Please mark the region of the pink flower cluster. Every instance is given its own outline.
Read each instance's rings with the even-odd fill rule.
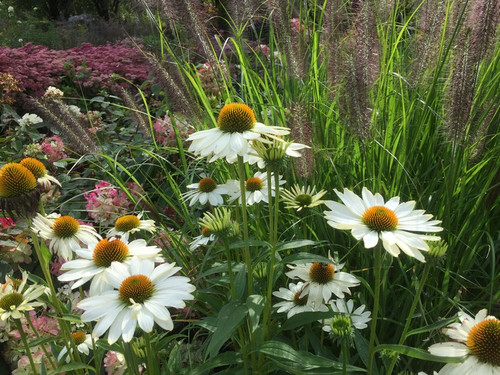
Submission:
[[[108,226],[113,225],[117,218],[125,214],[134,208],[134,204],[129,198],[126,193],[110,184],[109,182],[102,180],[97,184],[95,186],[95,190],[84,192],[84,198],[86,199],[87,203],[85,207],[89,216],[97,223],[103,226]],[[133,196],[140,196],[143,192],[141,187],[135,183],[127,183],[127,187]]]
[[[167,147],[177,147],[177,143],[175,131],[171,120],[169,116],[165,114],[164,118],[158,118],[153,127],[154,128],[155,136],[156,141],[162,146]],[[185,139],[189,136],[189,131],[187,127],[182,125],[178,120],[176,126],[178,130],[180,139]]]
[[[51,50],[44,46],[35,45],[28,43],[19,48],[0,47],[0,72],[9,73],[18,81],[20,89],[30,95],[42,96],[48,86],[58,86],[63,76],[67,76],[71,69],[78,77],[77,82],[87,88],[114,87],[111,77],[113,73],[123,76],[136,83],[141,83],[147,80],[150,67],[140,50],[126,42],[116,44],[108,44],[100,46],[94,46],[89,43],[85,43],[78,47],[66,50]],[[123,81],[117,86],[126,87],[127,83]]]
[[[53,318],[47,316],[42,313],[39,317],[33,309],[29,314],[31,322],[37,333],[42,337],[56,336],[59,335],[59,328],[58,324],[57,319]],[[22,317],[21,321],[24,332],[30,337],[35,338],[36,335],[31,328],[31,326],[27,324],[26,319]],[[10,335],[16,339],[20,339],[20,335],[18,329],[11,331]]]
[[[64,151],[65,147],[63,142],[61,138],[56,135],[52,135],[54,136],[44,138],[41,145],[42,152],[48,156],[50,162],[55,162],[68,156]]]
[[[124,356],[121,354],[110,350],[107,351],[103,361],[106,374],[111,375],[121,375],[125,373],[127,369]]]

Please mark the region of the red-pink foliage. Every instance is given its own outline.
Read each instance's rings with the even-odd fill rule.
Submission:
[[[79,47],[66,50],[51,50],[46,47],[29,43],[19,48],[0,47],[0,72],[9,72],[19,81],[19,86],[27,95],[42,96],[49,85],[59,87],[64,76],[75,76],[74,85],[82,85],[86,88],[95,89],[103,87],[129,86],[124,80],[115,82],[111,77],[113,73],[117,74],[135,83],[140,84],[147,80],[150,66],[139,49],[130,45],[130,43],[123,42],[118,44],[108,44],[100,46],[94,46],[88,43],[83,44]]]

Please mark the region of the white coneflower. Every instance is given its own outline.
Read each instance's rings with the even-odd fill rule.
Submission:
[[[76,331],[71,334],[75,343],[77,350],[84,355],[88,355],[93,346],[92,343],[92,339],[91,335],[86,333],[82,331]],[[58,362],[66,355],[65,361],[69,364],[71,357],[68,353],[68,349],[65,345],[61,350],[57,358]],[[71,347],[71,344],[69,342],[67,346]],[[71,354],[74,350],[71,348],[70,350]]]
[[[245,183],[246,193],[246,199],[247,205],[252,205],[261,202],[269,203],[268,188],[267,172],[256,172],[253,177],[249,178]],[[226,184],[230,190],[228,202],[231,202],[237,199],[241,202],[241,194],[239,181],[229,180]],[[275,183],[274,174],[271,174],[271,195],[275,197]],[[287,181],[282,180],[280,175],[279,185],[283,185]]]
[[[163,260],[159,255],[161,249],[155,246],[148,246],[145,240],[141,239],[137,239],[128,243],[125,239],[109,238],[105,238],[94,245],[87,248],[83,248],[75,251],[77,255],[84,259],[77,259],[64,263],[61,267],[61,271],[68,271],[57,277],[62,282],[77,281],[72,285],[72,289],[76,288],[91,280],[89,294],[92,296],[101,294],[103,291],[111,289],[107,279],[107,273],[113,262],[128,263],[137,257],[150,261],[152,263]]]
[[[463,312],[459,312],[458,316],[461,323],[453,323],[442,331],[454,341],[435,344],[430,346],[428,350],[432,354],[437,356],[452,357],[464,357],[463,363],[454,363],[446,364],[439,372],[440,375],[496,375],[500,374],[500,320],[493,316],[487,316],[487,309],[482,309],[473,317]]]
[[[224,185],[218,185],[215,180],[209,177],[206,177],[201,179],[198,183],[187,185],[188,191],[182,194],[183,198],[187,201],[189,201],[189,206],[192,206],[198,202],[203,205],[207,203],[207,202],[214,206],[222,205],[224,202],[222,195],[229,193],[229,189]]]
[[[235,161],[237,156],[244,156],[251,150],[249,141],[261,138],[263,136],[274,138],[290,133],[287,128],[274,126],[268,126],[258,122],[256,120],[253,110],[245,104],[239,103],[231,103],[224,106],[220,112],[217,121],[217,128],[199,131],[191,135],[187,140],[192,142],[188,150],[200,156],[209,158],[209,162],[225,158],[229,161]]]
[[[343,264],[336,265],[331,263],[314,262],[294,266],[288,265],[292,270],[285,273],[290,278],[299,278],[306,282],[302,296],[308,293],[308,304],[316,306],[322,303],[327,303],[330,299],[332,294],[340,298],[344,298],[344,293],[351,294],[349,289],[359,285],[359,280],[351,274],[339,271],[343,268]]]
[[[154,220],[143,220],[142,218],[143,212],[138,215],[125,215],[118,218],[115,222],[114,226],[108,233],[108,237],[116,236],[120,236],[128,240],[130,234],[143,230],[144,230],[150,233],[155,233],[156,229]]]
[[[199,246],[204,245],[208,245],[209,242],[213,242],[216,238],[216,236],[211,232],[209,228],[205,227],[201,230],[201,235],[197,236],[193,240],[190,244],[190,250],[192,251],[198,248]]]
[[[93,333],[93,337],[101,337],[109,328],[108,343],[113,345],[121,335],[124,342],[130,342],[133,337],[137,325],[145,332],[152,332],[155,323],[165,330],[171,331],[174,325],[167,307],[171,307],[179,309],[184,308],[186,300],[191,300],[195,297],[191,294],[196,288],[189,282],[189,278],[181,276],[173,276],[181,269],[174,264],[164,263],[156,267],[150,262],[134,258],[129,265],[114,262],[108,273],[108,279],[114,289],[95,296],[84,299],[78,304],[79,308],[85,310],[81,317],[82,321],[87,322],[97,320]]]
[[[0,284],[0,320],[5,321],[10,318],[17,319],[21,319],[23,313],[34,309],[35,307],[44,305],[44,302],[34,301],[46,291],[46,287],[35,284],[27,286],[27,281],[28,277],[27,272],[23,271],[22,276],[22,281],[14,280],[7,276],[5,284]]]
[[[326,202],[320,199],[326,194],[326,190],[322,190],[316,193],[316,187],[312,187],[308,186],[306,187],[295,184],[290,190],[286,189],[282,189],[282,200],[284,203],[286,208],[291,209],[295,209],[299,212],[304,209],[309,208],[315,207]]]
[[[32,226],[32,230],[45,240],[50,240],[49,249],[67,261],[72,259],[74,251],[81,248],[82,245],[89,245],[97,242],[102,239],[92,226],[80,224],[75,218],[69,216],[65,216],[55,213],[45,216],[38,213],[33,219]]]
[[[362,305],[355,309],[353,300],[348,300],[347,302],[343,299],[338,299],[329,303],[331,307],[333,312],[337,313],[336,317],[323,321],[323,330],[326,332],[332,332],[332,326],[337,316],[347,317],[349,320],[351,328],[352,326],[359,330],[367,328],[367,324],[371,319],[370,314],[371,316],[371,311],[365,311],[365,305]]]
[[[331,210],[324,213],[329,225],[337,229],[350,229],[353,236],[359,240],[363,240],[365,248],[372,248],[376,246],[380,238],[386,251],[396,258],[400,254],[400,250],[422,262],[426,261],[421,251],[428,251],[430,246],[424,241],[438,241],[441,237],[425,235],[417,232],[438,232],[444,229],[438,226],[441,222],[436,220],[430,220],[433,215],[425,214],[423,210],[414,210],[415,201],[400,203],[400,197],[394,197],[386,202],[380,194],[373,195],[366,187],[362,189],[362,198],[345,188],[343,193],[335,191],[344,204],[331,201],[324,202]]]
[[[288,289],[281,287],[279,290],[272,293],[275,296],[284,300],[273,305],[273,306],[278,308],[277,313],[286,312],[287,314],[287,318],[290,318],[296,314],[304,312],[321,311],[329,311],[326,305],[321,303],[316,306],[314,306],[307,304],[308,296],[303,294],[305,283],[301,282],[296,283],[298,284],[290,283]]]
[[[54,177],[48,174],[47,170],[43,163],[38,160],[34,158],[26,158],[21,160],[19,164],[25,167],[31,171],[37,180],[37,182],[41,185],[44,190],[48,190],[53,182],[60,187],[62,187],[58,180]]]

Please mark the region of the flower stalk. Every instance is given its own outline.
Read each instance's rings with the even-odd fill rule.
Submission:
[[[21,324],[20,319],[14,319],[16,325],[20,335],[21,339],[26,350],[26,353],[29,359],[30,364],[34,374],[38,375],[37,367],[36,366],[34,362],[32,354],[27,340],[26,335]]]
[[[372,315],[372,321],[370,333],[368,358],[367,373],[371,375],[372,370],[374,355],[376,331],[379,308],[381,279],[382,263],[382,250],[381,245],[377,245],[374,250],[374,289],[374,303]]]

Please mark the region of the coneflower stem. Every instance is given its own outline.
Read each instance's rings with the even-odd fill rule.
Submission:
[[[367,374],[372,374],[373,359],[374,355],[374,351],[376,332],[377,321],[379,308],[381,280],[382,260],[382,253],[381,246],[377,245],[374,250],[374,289],[374,304],[373,308],[371,328],[369,344],[368,362],[367,369]]]
[[[21,339],[26,350],[26,353],[29,359],[30,364],[34,374],[38,375],[37,367],[36,366],[34,362],[30,348],[24,331],[22,325],[20,321],[20,319],[14,319],[15,322],[19,332]]]
[[[147,356],[148,366],[148,373],[151,374],[158,374],[157,362],[153,356],[153,354],[151,346],[151,342],[150,333],[146,332],[144,332],[145,343]]]
[[[242,215],[243,235],[243,240],[247,242],[249,237],[248,232],[248,224],[246,202],[246,176],[244,162],[242,156],[238,155],[238,164],[240,185],[241,199],[241,211]],[[248,294],[251,295],[253,294],[253,269],[251,261],[249,246],[246,244],[243,250],[244,254],[244,258],[246,265],[247,269],[248,287]]]
[[[28,324],[38,339],[42,338],[34,326],[32,322],[28,312],[25,312],[24,315]],[[49,361],[52,368],[55,369],[57,367],[52,358],[52,355],[50,355],[45,346],[45,344],[41,344],[42,349],[46,357]]]
[[[227,241],[228,240],[224,240],[224,244],[226,255],[227,264],[229,280],[231,296],[232,301],[236,300],[236,295],[234,281],[234,273],[232,267],[232,262],[229,245]]]
[[[425,265],[420,281],[418,281],[418,286],[414,296],[414,298],[407,317],[406,322],[399,340],[398,345],[402,345],[407,337],[407,333],[410,327],[413,316],[417,305],[420,300],[420,296],[430,271],[431,263],[427,262]],[[387,375],[391,375],[396,363],[397,357],[392,359],[387,371]]]
[[[140,375],[138,370],[138,366],[135,360],[135,355],[132,350],[130,343],[127,343],[123,342],[123,346],[126,363],[132,374],[136,375]]]

